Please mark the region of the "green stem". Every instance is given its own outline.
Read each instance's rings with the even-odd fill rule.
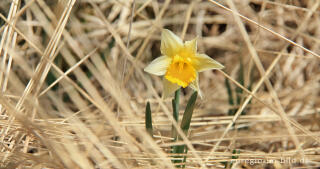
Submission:
[[[180,94],[181,88],[180,88],[175,92],[175,96],[173,100],[172,101],[173,113],[173,117],[178,124],[179,118],[179,110]],[[172,137],[174,142],[176,141],[177,137],[177,133],[175,128],[172,124]]]
[[[190,98],[188,102],[185,110],[183,116],[181,123],[181,126],[180,126],[185,135],[187,135],[189,130],[193,112],[197,97],[198,93],[195,91]],[[181,155],[174,156],[174,158],[180,158],[177,160],[173,160],[174,163],[180,163],[185,162],[187,157],[186,154],[188,150],[187,149],[186,145],[176,145],[178,146],[174,146],[173,151],[174,154],[181,154],[185,153],[185,156],[181,156]],[[176,167],[181,168],[181,167],[183,168],[186,166],[184,165],[176,165]],[[182,140],[181,136],[176,139],[178,140]]]

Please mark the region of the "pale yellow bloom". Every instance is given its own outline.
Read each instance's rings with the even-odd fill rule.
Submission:
[[[163,29],[161,37],[161,48],[160,48],[162,56],[159,57],[152,61],[144,70],[149,73],[160,76],[164,75],[163,82],[164,88],[163,95],[164,99],[173,93],[181,87],[186,88],[184,87],[190,86],[194,90],[198,91],[198,92],[201,97],[201,92],[199,88],[198,72],[213,69],[221,69],[225,66],[222,65],[205,54],[201,54],[197,53],[197,40],[196,38],[190,41],[183,42],[182,40],[169,30]]]

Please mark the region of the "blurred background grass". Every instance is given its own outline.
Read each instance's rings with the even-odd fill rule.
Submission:
[[[185,168],[315,168],[320,166],[320,101],[319,82],[320,78],[319,17],[319,0],[228,0],[224,1],[202,0],[193,1],[179,0],[46,0],[0,0],[0,39],[0,86],[1,90],[0,101],[0,168],[7,168],[161,168],[174,168],[170,147],[177,144],[185,143],[188,147],[188,156]],[[200,74],[200,85],[204,98],[197,101],[188,135],[180,142],[172,142],[171,135],[172,120],[171,99],[161,100],[162,86],[161,78],[144,73],[143,68],[152,60],[161,55],[160,50],[160,36],[162,28],[168,28],[186,41],[198,36],[198,50],[210,56],[226,67],[221,71],[208,71]],[[154,138],[150,137],[144,127],[145,106],[148,100],[151,104]],[[180,107],[180,117],[192,92],[189,88],[181,90]],[[253,164],[245,160],[256,160]]]

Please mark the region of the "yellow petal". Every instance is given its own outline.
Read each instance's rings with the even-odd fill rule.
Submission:
[[[163,78],[163,88],[164,86],[163,92],[163,96],[162,94],[163,99],[165,99],[169,97],[171,95],[178,89],[180,88],[180,86],[176,84],[170,82],[165,78]]]
[[[189,86],[194,90],[198,92],[198,94],[202,100],[202,96],[203,96],[199,86],[199,77],[197,72],[196,79],[192,82],[191,82]]]
[[[162,54],[167,56],[172,57],[183,47],[183,43],[181,39],[169,30],[167,29],[163,29],[161,37],[161,45],[160,49]]]
[[[194,39],[189,41],[186,41],[184,45],[186,49],[190,52],[195,54],[197,51],[197,38]]]
[[[211,58],[205,54],[196,54],[192,62],[193,65],[198,72],[201,72],[206,70],[215,69],[220,69],[224,68],[224,66],[218,62]]]
[[[173,61],[168,68],[166,74],[165,73],[165,78],[172,83],[178,84],[178,85],[183,87],[184,88],[188,86],[190,82],[194,81],[196,78],[196,71],[194,67],[188,61],[177,55],[175,55]]]
[[[170,64],[172,59],[170,57],[166,56],[161,56],[157,58],[150,63],[144,70],[145,71],[151,74],[157,75],[160,76],[164,75],[166,73],[167,69]]]

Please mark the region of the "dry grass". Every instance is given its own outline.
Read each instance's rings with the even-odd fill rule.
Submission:
[[[161,100],[162,87],[161,78],[144,73],[143,69],[151,60],[160,55],[160,32],[163,27],[170,29],[187,41],[197,36],[199,52],[206,53],[227,67],[221,71],[208,71],[200,74],[200,84],[205,97],[197,102],[190,131],[187,136],[178,130],[189,149],[186,168],[224,168],[223,162],[229,162],[236,157],[238,162],[227,168],[315,168],[320,166],[320,61],[320,21],[320,1],[316,0],[233,0],[220,1],[206,0],[199,1],[167,0],[77,0],[1,0],[0,59],[0,168],[68,168],[72,169],[107,168],[175,168],[171,161],[170,147],[182,142],[171,143],[170,133],[172,123],[171,100]],[[144,127],[144,111],[147,100],[151,102],[154,131],[154,139],[148,135]],[[184,108],[191,93],[190,88],[182,91],[181,103]],[[232,91],[233,104],[231,104],[228,89]],[[230,84],[230,88],[226,84],[226,78]],[[239,154],[231,154],[239,150]]]

